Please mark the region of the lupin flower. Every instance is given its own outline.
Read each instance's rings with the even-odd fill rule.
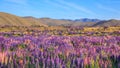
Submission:
[[[37,35],[36,37],[33,31],[33,33],[32,36],[30,32],[30,34],[23,34],[23,36],[14,36],[10,35],[9,37],[6,37],[1,34],[0,39],[2,39],[0,42],[0,51],[1,49],[0,55],[0,63],[5,66],[5,65],[13,67],[14,66],[18,66],[19,68],[21,63],[24,66],[22,67],[30,66],[35,67],[39,67],[46,68],[44,67],[59,68],[66,67],[70,68],[71,66],[77,68],[84,68],[85,66],[95,68],[109,67],[110,68],[113,66],[111,65],[117,66],[119,66],[119,60],[120,48],[119,43],[120,37],[116,36],[105,37],[103,36],[76,36],[71,34],[77,34],[77,31],[74,31],[74,30],[72,27],[73,31],[69,31],[69,33],[71,32],[70,36],[60,36],[58,32],[57,34],[57,31],[55,31],[57,35],[50,35],[49,31],[48,30],[41,32],[36,33]],[[113,63],[113,58],[111,58],[109,57],[113,55],[115,56],[114,61],[118,63],[117,64]],[[88,32],[89,35],[94,33],[95,32],[91,33]],[[28,61],[26,57],[30,57]],[[14,50],[11,51],[9,50],[10,48]],[[67,35],[68,32],[66,30],[66,35]],[[4,49],[3,51],[2,49],[3,47]],[[49,33],[49,35],[46,34]],[[83,33],[85,33],[84,31]]]

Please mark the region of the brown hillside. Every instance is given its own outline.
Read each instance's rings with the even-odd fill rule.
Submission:
[[[6,26],[4,25],[15,26],[25,26],[38,25],[42,25],[44,24],[39,24],[35,22],[31,22],[21,17],[10,14],[2,12],[0,12],[0,26]]]
[[[120,20],[116,20],[113,19],[106,21],[101,21],[93,25],[94,26],[120,26]]]

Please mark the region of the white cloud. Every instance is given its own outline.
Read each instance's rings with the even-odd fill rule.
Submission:
[[[97,7],[106,11],[112,12],[118,14],[120,14],[119,10],[117,10],[113,8],[100,4],[97,4]]]
[[[65,6],[56,2],[53,2],[49,0],[45,0],[45,2],[51,5],[59,7],[65,9],[70,9],[70,7]]]
[[[81,11],[85,13],[93,15],[98,15],[96,14],[90,10],[82,6],[69,2],[67,2],[63,0],[56,0],[58,3],[63,4],[63,5],[68,7],[71,8]]]
[[[74,3],[68,2],[64,0],[43,0],[47,3],[58,7],[68,10],[73,10],[71,9],[76,10],[77,10],[81,12],[95,16],[97,15],[97,14],[90,10],[80,5],[78,5]]]
[[[5,0],[3,1],[14,3],[16,4],[27,5],[27,0]]]

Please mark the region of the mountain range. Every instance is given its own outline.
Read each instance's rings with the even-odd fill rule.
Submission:
[[[120,20],[110,19],[112,20],[104,20],[94,19],[90,19],[86,18],[73,20],[67,19],[58,19],[44,18],[37,18],[30,16],[22,17],[7,13],[3,12],[0,12],[0,26],[6,26],[4,25],[13,26],[62,26],[60,25],[67,26],[95,26],[93,27],[100,26],[120,26]]]

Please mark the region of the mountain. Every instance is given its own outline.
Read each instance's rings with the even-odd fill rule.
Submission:
[[[92,19],[84,18],[82,19],[77,19],[73,21],[76,22],[98,22],[102,20],[97,19]]]
[[[64,25],[68,25],[72,23],[71,21],[67,21],[66,19],[66,21],[57,19],[43,18],[41,18],[37,19],[41,22],[42,22],[47,25],[51,26]]]
[[[14,15],[8,13],[0,12],[0,26],[6,26],[4,25],[15,26],[62,26],[60,25],[69,26],[120,26],[120,20],[110,19],[112,20],[104,20],[94,19],[90,19],[86,18],[73,20],[67,19],[58,19],[44,18],[37,18],[30,16],[25,17],[21,17]]]
[[[58,19],[44,18],[38,18],[40,19],[35,19],[38,20],[40,22],[50,26],[57,26],[62,25],[67,26],[71,25],[72,26],[91,26],[97,22],[85,22],[72,20],[66,19]]]
[[[40,18],[28,17],[22,17],[25,19],[31,22],[34,22],[43,24],[51,26],[53,26],[66,25],[71,24],[70,21],[66,21],[54,19],[48,18]]]
[[[28,17],[22,17],[30,23],[32,23],[32,25],[37,25],[35,26],[39,25],[43,26],[47,26],[47,25],[41,22],[36,18],[31,16],[26,16]]]
[[[112,20],[102,21],[101,21],[93,25],[94,26],[120,26],[120,20],[110,19]]]
[[[38,21],[40,22],[50,26],[56,26],[60,25],[69,26],[67,25],[74,26],[102,26],[100,27],[109,26],[120,26],[120,20],[110,19],[112,20],[106,20],[92,19],[81,19],[75,20],[63,19],[59,20],[61,19],[57,19],[45,18],[40,18],[36,20],[40,20]]]
[[[0,12],[0,25],[3,26],[7,25],[10,26],[28,26],[37,25],[46,26],[40,23],[30,21],[18,16],[13,15],[8,13]]]

